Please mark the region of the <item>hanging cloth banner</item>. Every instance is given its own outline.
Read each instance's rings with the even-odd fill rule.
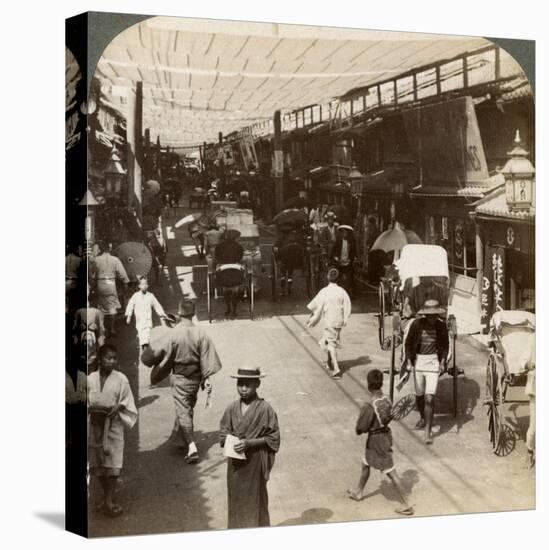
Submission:
[[[471,95],[440,103],[404,110],[403,115],[408,140],[417,157],[420,169],[421,183],[451,185],[459,187],[468,184],[483,182],[489,175],[474,104]]]
[[[485,248],[484,270],[481,297],[481,320],[482,332],[486,335],[489,331],[490,319],[494,313],[505,308],[505,248],[497,246],[491,246],[487,245]]]
[[[246,133],[241,135],[240,144],[241,153],[242,157],[245,167],[248,172],[252,171],[256,171],[258,168],[258,162],[255,149],[253,137],[250,133]]]

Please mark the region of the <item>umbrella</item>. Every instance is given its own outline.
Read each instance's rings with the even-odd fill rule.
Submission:
[[[160,191],[160,184],[158,181],[154,180],[149,180],[145,182],[146,190],[150,192],[152,194],[158,194]]]
[[[303,197],[297,196],[295,196],[290,198],[285,202],[284,207],[285,209],[300,208],[301,208],[308,205],[308,200]]]
[[[423,243],[421,239],[414,231],[407,229],[403,229],[406,235],[408,242],[408,244],[423,244]]]
[[[274,217],[273,222],[278,225],[293,224],[300,222],[305,223],[308,219],[307,214],[302,210],[295,208],[292,208],[283,210]]]
[[[125,242],[119,245],[116,250],[115,253],[124,265],[127,274],[131,281],[136,281],[139,276],[147,276],[152,266],[152,254],[145,244],[138,242],[133,242]]]
[[[195,222],[202,218],[203,214],[201,213],[192,213],[182,218],[174,224],[174,228],[179,228],[187,224]]]
[[[381,250],[385,252],[400,251],[406,244],[422,244],[421,239],[412,231],[402,229],[399,223],[395,223],[393,228],[385,231],[379,235],[371,247],[370,251]]]

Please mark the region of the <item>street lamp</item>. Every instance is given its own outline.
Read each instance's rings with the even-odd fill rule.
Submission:
[[[111,199],[115,198],[120,199],[122,196],[123,188],[123,184],[126,177],[126,171],[123,167],[121,161],[116,145],[113,145],[107,165],[104,171],[104,173],[106,184],[106,198]]]
[[[91,255],[92,247],[95,234],[95,222],[94,224],[95,209],[99,204],[89,189],[88,189],[83,197],[78,204],[80,206],[86,208],[85,227],[85,231],[86,251],[87,255]]]
[[[517,130],[514,142],[516,146],[507,154],[509,158],[501,172],[504,176],[505,180],[505,188],[507,204],[511,212],[529,210],[534,204],[534,183],[535,169],[528,157],[528,153],[522,146],[519,131]]]

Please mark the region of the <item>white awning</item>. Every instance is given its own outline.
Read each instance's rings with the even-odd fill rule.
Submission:
[[[325,104],[350,90],[396,76],[416,67],[453,57],[489,45],[488,41],[482,38],[263,23],[255,23],[164,17],[154,17],[131,27],[117,36],[105,50],[99,62],[97,74],[102,79],[103,91],[115,103],[125,105],[123,89],[142,80],[144,93],[144,128],[150,128],[152,141],[159,134],[163,143],[170,145],[185,145],[217,140],[218,131],[225,135],[257,122],[272,119],[275,110],[280,109],[283,114],[307,105]]]

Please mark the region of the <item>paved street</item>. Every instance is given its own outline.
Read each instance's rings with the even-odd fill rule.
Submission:
[[[139,422],[127,435],[125,466],[118,496],[126,514],[113,520],[90,511],[92,536],[222,529],[226,527],[227,515],[225,478],[227,468],[218,443],[219,420],[226,405],[237,397],[235,383],[228,375],[244,364],[259,366],[267,373],[259,391],[278,412],[282,441],[269,484],[271,521],[273,525],[292,525],[393,517],[398,500],[388,482],[377,471],[372,474],[368,488],[370,497],[359,503],[349,500],[344,491],[357,482],[365,440],[354,433],[355,421],[366,390],[366,373],[370,367],[386,368],[391,354],[380,350],[377,339],[375,293],[361,295],[355,301],[349,326],[343,330],[341,358],[344,375],[341,381],[333,381],[323,367],[317,340],[321,329],[308,330],[304,282],[298,276],[292,297],[271,301],[267,264],[263,284],[256,306],[256,319],[250,322],[246,304],[241,304],[238,320],[223,321],[224,300],[215,301],[215,322],[208,324],[205,302],[205,269],[195,254],[186,230],[171,230],[175,217],[165,220],[169,246],[168,263],[161,286],[150,286],[167,311],[174,310],[183,293],[194,293],[198,299],[198,319],[212,335],[223,363],[223,370],[213,378],[213,406],[204,409],[205,394],[200,394],[195,416],[201,462],[194,466],[187,465],[181,450],[170,441],[174,412],[168,383],[150,387],[148,368],[138,365],[135,328],[121,325],[117,343],[121,352],[121,368],[130,379],[139,411]],[[507,420],[517,433],[517,446],[509,456],[498,458],[491,452],[482,400],[486,354],[460,338],[457,349],[458,363],[467,373],[459,382],[459,416],[454,420],[451,399],[452,379],[442,378],[435,416],[435,442],[428,448],[413,427],[417,419],[414,412],[392,425],[396,466],[418,516],[424,515],[526,509],[534,506],[535,481],[533,472],[523,468],[527,407],[525,403],[507,404]],[[262,234],[263,263],[268,264],[268,251],[272,236],[266,232]],[[394,400],[408,396],[413,389],[408,384]],[[178,218],[189,211],[180,207]],[[521,389],[514,390],[521,399]]]

